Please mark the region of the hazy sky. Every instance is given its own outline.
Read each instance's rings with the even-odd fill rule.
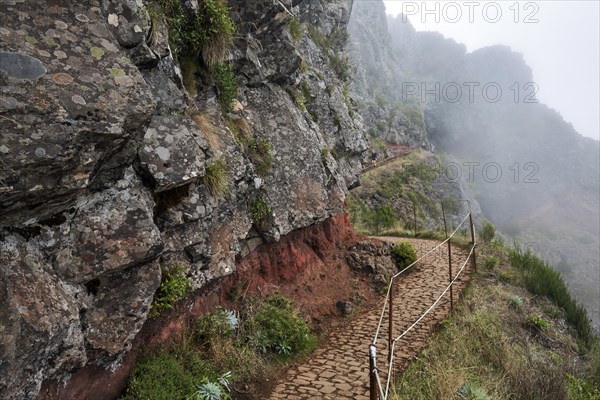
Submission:
[[[539,1],[428,1],[397,1],[384,1],[388,15],[396,15],[404,10],[413,26],[418,30],[439,31],[445,36],[465,44],[469,52],[488,45],[504,44],[523,54],[528,65],[532,68],[534,80],[539,86],[538,98],[542,102],[555,109],[583,135],[597,139],[600,135],[600,63],[599,59],[600,45],[600,33],[599,29],[600,11],[598,0],[578,1],[549,0]],[[425,14],[423,3],[432,14]]]

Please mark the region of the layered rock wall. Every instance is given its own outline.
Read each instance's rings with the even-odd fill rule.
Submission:
[[[261,244],[278,241],[282,236],[342,213],[347,187],[357,185],[361,154],[367,148],[359,115],[350,116],[340,77],[331,62],[344,56],[345,34],[326,48],[317,44],[307,29],[327,37],[335,28],[343,33],[350,15],[351,1],[327,3],[312,0],[295,1],[286,8],[278,1],[229,2],[237,30],[233,49],[229,57],[239,87],[232,113],[223,113],[211,78],[201,70],[193,76],[195,91],[186,90],[179,63],[170,50],[165,19],[150,13],[152,2],[115,0],[57,1],[48,2],[2,1],[0,37],[0,297],[0,398],[35,399],[44,380],[64,381],[83,368],[116,369],[146,320],[152,300],[161,280],[161,272],[176,264],[183,265],[196,289],[236,270],[236,261]],[[223,190],[212,190],[207,172],[215,165],[224,165]],[[260,166],[247,141],[268,147],[269,164]],[[301,35],[291,33],[291,20],[300,22]],[[266,218],[257,219],[256,206],[262,205]],[[194,2],[182,2],[187,12],[194,13]]]

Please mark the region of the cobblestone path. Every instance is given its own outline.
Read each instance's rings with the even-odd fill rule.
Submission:
[[[369,399],[368,348],[373,339],[380,316],[383,298],[376,307],[356,314],[351,321],[329,335],[324,341],[323,347],[319,348],[301,364],[291,367],[275,387],[270,398],[295,400],[314,399]],[[414,271],[400,277],[396,284],[394,304],[394,337],[398,336],[426,311],[447,286],[449,277],[448,266],[447,246],[443,245],[419,263]],[[449,292],[434,309],[409,333],[400,342],[396,343],[394,367],[395,374],[403,370],[425,345],[432,332],[432,328],[447,316],[450,306]],[[386,312],[377,344],[378,367],[381,371],[386,368],[388,327]],[[411,241],[419,257],[440,243],[432,240],[388,238],[378,238],[390,242]],[[452,253],[453,274],[458,271],[469,253],[454,246]],[[469,264],[454,286],[454,297],[456,301],[468,278]]]

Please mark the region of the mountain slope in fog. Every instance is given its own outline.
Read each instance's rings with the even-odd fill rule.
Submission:
[[[416,32],[409,22],[388,16],[387,22],[392,49],[388,70],[395,71],[395,79],[388,79],[388,90],[407,104],[418,104],[424,114],[424,128],[435,149],[452,155],[460,161],[452,166],[452,175],[459,174],[471,184],[486,216],[505,233],[537,252],[564,273],[576,296],[586,305],[597,326],[600,320],[599,228],[600,224],[599,145],[597,141],[581,136],[558,112],[538,102],[536,96],[538,89],[533,74],[521,55],[504,46],[490,46],[467,54],[465,46],[434,32]]]

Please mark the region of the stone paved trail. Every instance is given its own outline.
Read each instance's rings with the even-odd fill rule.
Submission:
[[[324,342],[324,346],[317,350],[301,364],[290,368],[274,388],[270,399],[369,399],[368,374],[368,346],[372,341],[379,320],[383,301],[383,297],[377,307],[364,311],[353,317],[352,321],[331,334]],[[443,244],[438,250],[426,257],[414,271],[401,277],[396,283],[394,306],[394,336],[398,335],[420,317],[443,291],[448,283],[448,269],[447,246]],[[396,344],[394,368],[396,373],[406,368],[410,362],[422,349],[431,335],[434,326],[445,318],[449,311],[449,294],[447,293],[434,309],[408,334]],[[378,366],[380,371],[386,369],[388,326],[386,313],[377,344],[378,356]],[[387,238],[378,238],[390,242],[411,241],[419,257],[439,243],[431,240]],[[469,253],[454,246],[452,258],[453,272],[457,273]],[[456,283],[454,290],[455,302],[466,283],[471,262]]]

